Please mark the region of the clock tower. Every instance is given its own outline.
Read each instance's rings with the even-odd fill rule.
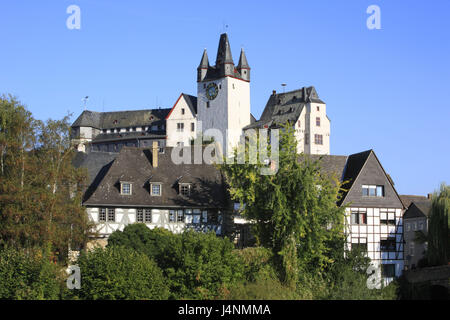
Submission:
[[[197,104],[198,130],[202,133],[205,138],[214,136],[216,141],[220,142],[224,153],[232,150],[238,143],[244,127],[250,124],[250,69],[244,51],[241,50],[239,62],[236,67],[232,58],[228,36],[225,32],[220,38],[215,65],[210,67],[207,53],[205,48],[199,67],[197,69],[197,81],[198,85],[197,96]],[[216,136],[219,131],[222,137]]]

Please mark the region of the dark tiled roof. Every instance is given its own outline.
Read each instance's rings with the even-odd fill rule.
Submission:
[[[100,182],[84,204],[92,206],[99,205],[132,206],[175,207],[209,207],[217,208],[226,206],[226,192],[221,173],[212,165],[204,164],[181,164],[177,165],[171,161],[172,148],[166,148],[164,154],[158,154],[158,167],[152,167],[152,150],[143,148],[132,148],[124,147],[102,178]],[[179,182],[192,181],[193,190],[191,196],[187,198],[179,195]],[[150,182],[162,182],[162,196],[150,196]],[[132,182],[132,195],[120,195],[120,181]]]
[[[325,103],[319,99],[318,95],[314,87],[304,87],[300,89],[284,93],[272,94],[269,98],[259,121],[255,122],[244,128],[245,129],[260,127],[267,125],[270,127],[276,127],[285,124],[287,121],[292,123],[297,120],[306,104],[310,102],[321,103]]]
[[[108,112],[97,112],[85,110],[75,121],[72,125],[72,127],[92,127],[100,129],[119,128],[123,128],[137,126],[147,126],[159,121],[164,120],[171,109],[164,109],[133,110],[128,111]]]
[[[166,137],[165,130],[157,133],[141,132],[132,132],[110,133],[103,133],[98,135],[93,139],[92,143],[97,143],[111,141],[135,140],[138,139],[163,139]]]
[[[321,169],[321,171],[328,175],[334,176],[336,178],[340,181],[342,181],[344,170],[347,162],[348,156],[330,155],[314,155],[302,154],[299,158],[301,162],[305,156],[314,161],[319,161]]]
[[[403,216],[404,219],[427,217],[429,214],[431,207],[431,201],[429,200],[424,200],[420,201],[415,201],[410,204],[408,208],[405,212]]]
[[[346,182],[343,186],[344,189],[349,190],[358,176],[361,170],[368,158],[372,150],[368,150],[366,151],[350,155],[348,158],[347,164],[345,170],[343,177],[343,181]]]
[[[196,115],[197,113],[197,97],[188,94],[184,94],[184,93],[182,94],[186,101],[193,114]]]
[[[428,198],[424,196],[412,195],[401,195],[399,196],[405,208],[408,208],[412,202],[420,201],[424,201],[428,200]]]
[[[91,185],[99,173],[102,169],[104,167],[113,161],[117,155],[117,153],[101,152],[91,152],[87,153],[81,152],[77,152],[72,162],[76,168],[86,168],[88,173],[88,182],[87,180],[88,185]]]

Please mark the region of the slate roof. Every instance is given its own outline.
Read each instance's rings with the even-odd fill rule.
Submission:
[[[400,195],[400,198],[405,207],[408,208],[412,202],[420,201],[424,201],[428,200],[428,198],[424,196],[412,195]]]
[[[166,148],[164,154],[158,153],[158,167],[152,167],[152,150],[147,148],[134,148],[124,147],[108,169],[103,175],[100,182],[85,201],[83,205],[94,206],[106,205],[117,206],[138,206],[161,207],[192,207],[215,208],[225,207],[227,202],[225,186],[221,173],[213,165],[205,164],[176,164],[172,162],[171,156],[172,148]],[[179,194],[179,182],[192,181],[193,188],[191,196],[187,198]],[[162,196],[150,196],[150,182],[162,182]],[[120,195],[120,181],[132,182],[132,195]]]
[[[270,96],[267,102],[264,110],[261,116],[260,120],[244,128],[245,129],[267,126],[270,127],[278,127],[288,122],[294,123],[297,120],[306,104],[310,102],[325,104],[319,97],[314,87],[310,86],[311,87],[304,87],[300,89],[284,93],[275,93]]]
[[[301,161],[306,157],[314,161],[319,161],[321,168],[322,172],[328,175],[331,175],[335,177],[340,181],[342,181],[343,175],[346,165],[348,156],[335,155],[316,155],[304,154],[299,157],[300,161]]]
[[[183,93],[184,94],[182,94],[186,101],[193,114],[196,115],[197,113],[197,98],[198,97]]]
[[[406,219],[410,218],[414,218],[427,217],[429,214],[431,207],[431,200],[424,196],[412,195],[399,195],[402,202],[407,209],[405,212],[403,217]]]
[[[431,201],[429,200],[424,200],[426,201],[422,201],[412,202],[408,208],[405,212],[403,217],[404,219],[417,218],[424,218],[428,216],[431,208]]]
[[[94,179],[102,167],[113,161],[117,155],[117,153],[103,152],[91,152],[87,153],[81,152],[77,152],[72,162],[74,166],[78,168],[81,167],[87,168],[88,174],[88,180],[90,184]]]
[[[168,107],[163,109],[132,110],[127,111],[107,112],[98,112],[86,110],[78,117],[72,125],[72,127],[91,127],[100,129],[123,128],[137,126],[147,126],[165,119],[170,110]]]
[[[368,158],[372,150],[368,150],[366,151],[350,155],[348,159],[342,181],[347,181],[342,187],[347,190],[350,190],[352,186]]]
[[[148,138],[151,139],[163,139],[166,137],[165,130],[157,133],[141,132],[132,132],[110,133],[105,133],[99,134],[91,141],[94,143],[104,142],[111,141],[118,141],[131,140]]]

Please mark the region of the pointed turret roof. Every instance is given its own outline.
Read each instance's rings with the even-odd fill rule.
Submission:
[[[230,46],[227,33],[223,33],[220,37],[219,44],[216,61],[216,66],[225,63],[233,63]]]
[[[245,53],[243,48],[241,48],[241,51],[239,61],[237,68],[240,69],[244,68],[245,69],[250,69]]]
[[[209,66],[209,62],[206,48],[203,53],[202,58],[200,64],[198,68],[208,68]]]

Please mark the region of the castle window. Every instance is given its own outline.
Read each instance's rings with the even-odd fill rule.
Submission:
[[[177,132],[183,132],[184,130],[184,123],[177,123]]]
[[[127,182],[121,182],[121,194],[124,195],[131,195],[132,193],[132,184]]]
[[[152,183],[151,186],[151,196],[161,196],[161,184],[159,183]]]
[[[317,107],[317,111],[320,111],[320,107],[318,105]]]
[[[191,132],[194,132],[195,130],[195,123],[191,123]]]
[[[185,110],[183,107],[181,110],[181,114],[184,115],[185,114]]]
[[[320,117],[316,117],[316,126],[320,127]]]
[[[323,145],[323,135],[317,134],[316,133],[314,138],[315,140],[315,144],[319,145]]]

